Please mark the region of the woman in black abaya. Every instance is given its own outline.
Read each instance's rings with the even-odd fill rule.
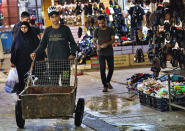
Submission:
[[[11,57],[10,62],[11,60],[11,65],[12,67],[16,67],[18,74],[19,82],[20,83],[15,86],[14,90],[18,95],[25,87],[25,80],[28,76],[26,75],[30,68],[32,61],[30,57],[30,55],[37,47],[39,43],[40,42],[38,38],[33,32],[30,27],[28,22],[22,22],[20,28],[18,32],[16,33],[15,38],[12,44],[11,51]]]

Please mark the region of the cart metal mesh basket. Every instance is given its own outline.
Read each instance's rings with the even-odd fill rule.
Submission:
[[[52,60],[54,61],[49,60],[51,61],[35,61],[33,68],[33,70],[31,74],[29,75],[30,79],[29,86],[61,86],[65,87],[74,86],[75,82],[74,67],[75,67],[74,60]]]

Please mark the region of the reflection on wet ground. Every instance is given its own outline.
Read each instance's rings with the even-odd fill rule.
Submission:
[[[92,111],[97,111],[102,114],[107,115],[111,115],[126,114],[132,110],[134,110],[138,103],[138,101],[136,100],[131,101],[127,99],[124,97],[123,97],[116,95],[103,95],[105,96],[97,97],[91,97],[91,98],[86,100],[86,107],[90,109]]]
[[[83,124],[79,127],[76,127],[74,124],[74,119],[70,118],[72,119],[67,120],[57,119],[29,119],[25,121],[25,125],[24,129],[21,129],[16,126],[16,124],[15,119],[9,120],[7,121],[10,123],[0,121],[0,123],[5,123],[2,125],[0,125],[0,131],[94,131]],[[12,117],[14,117],[13,115]]]
[[[86,100],[86,111],[91,114],[114,126],[119,128],[119,130],[124,131],[185,131],[185,126],[181,120],[184,120],[183,117],[172,120],[173,118],[170,113],[171,112],[167,112],[163,113],[147,107],[143,106],[140,105],[138,99],[128,100],[123,94],[121,95],[117,95],[107,94],[107,95],[88,98]],[[180,122],[176,122],[176,120],[180,120]],[[167,121],[170,119],[172,121]],[[87,125],[90,127],[88,124]]]
[[[185,131],[185,126],[169,126],[171,125],[164,127],[159,127],[155,125],[138,124],[134,124],[136,125],[123,125],[119,127],[121,131]]]
[[[134,124],[134,123],[131,125],[124,125],[120,126],[120,129],[124,131],[157,131],[157,129],[155,125],[141,124]]]
[[[86,126],[82,124],[81,127],[77,127],[72,123],[74,123],[74,119],[72,118],[68,119],[70,120],[54,119],[44,119],[40,120],[42,119],[27,120],[26,123],[24,131],[25,130],[35,130],[52,131],[56,131],[54,130],[63,131],[90,131],[92,130],[86,127]],[[19,129],[18,129],[17,131],[23,131]]]

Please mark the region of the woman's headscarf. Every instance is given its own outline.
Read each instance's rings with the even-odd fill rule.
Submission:
[[[30,33],[31,29],[31,28],[28,22],[26,21],[22,21],[24,22],[21,22],[20,28],[22,25],[26,25],[24,26],[28,27],[28,31],[25,33],[24,34]]]
[[[30,26],[28,22],[27,21],[23,21],[22,23],[21,21],[21,26],[24,25],[26,25],[29,29],[30,27]]]
[[[31,28],[28,22],[24,21],[22,22],[21,23],[20,28],[17,33],[15,37],[17,42],[18,40],[20,44],[21,45],[25,43],[25,42],[31,44],[35,49],[37,45],[38,46],[39,41],[40,42],[37,37],[36,35]],[[24,25],[28,27],[28,31],[25,33],[24,34],[21,30],[21,26]],[[26,40],[25,39],[30,41],[28,42],[29,41],[24,41]]]

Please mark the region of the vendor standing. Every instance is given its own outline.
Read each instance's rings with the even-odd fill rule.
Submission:
[[[145,17],[145,13],[142,7],[140,7],[140,2],[141,4],[140,0],[134,0],[132,1],[134,5],[135,6],[131,7],[130,8],[128,11],[128,13],[125,13],[123,10],[122,13],[125,18],[127,18],[130,14],[131,18],[131,35],[130,37],[133,42],[134,38],[134,34],[135,32],[138,28],[142,30],[142,22],[144,22],[146,18]]]

